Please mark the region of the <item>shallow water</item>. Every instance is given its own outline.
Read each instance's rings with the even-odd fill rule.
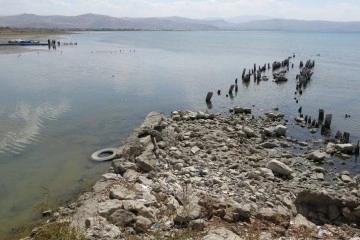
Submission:
[[[119,146],[133,128],[138,126],[149,111],[159,111],[169,115],[172,110],[185,109],[206,111],[205,96],[208,91],[214,91],[211,112],[227,113],[229,107],[237,106],[252,107],[254,114],[261,114],[277,106],[291,123],[301,105],[305,114],[317,118],[319,108],[333,114],[331,131],[333,136],[337,130],[350,132],[352,143],[360,138],[359,88],[360,51],[359,34],[287,32],[88,32],[60,37],[62,41],[77,41],[78,46],[62,46],[55,51],[38,46],[34,52],[0,55],[0,180],[0,237],[11,228],[39,216],[38,212],[31,210],[43,202],[53,207],[57,202],[68,199],[87,182],[95,181],[111,164],[92,162],[89,157],[92,152],[102,148]],[[236,78],[240,79],[243,68],[253,68],[254,63],[261,65],[283,60],[294,53],[296,57],[291,60],[295,65],[288,74],[289,81],[278,85],[270,80],[243,84],[239,79],[239,90],[232,98],[224,96]],[[294,95],[299,62],[311,59],[316,61],[312,80],[296,104]],[[319,133],[310,136],[308,130],[290,126],[288,134],[305,139],[320,137]],[[353,174],[360,173],[360,168],[353,157],[340,167],[353,170]],[[218,88],[223,92],[220,96],[215,95]],[[350,118],[344,119],[345,114],[351,114]],[[272,72],[265,72],[269,77]]]

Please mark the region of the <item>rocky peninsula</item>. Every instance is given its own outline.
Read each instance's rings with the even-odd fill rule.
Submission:
[[[325,167],[332,163],[327,158],[332,154],[353,154],[356,149],[355,145],[332,142],[302,142],[286,136],[288,124],[281,112],[275,111],[262,116],[255,116],[244,112],[223,116],[210,113],[186,111],[174,111],[169,118],[160,113],[154,112],[149,113],[142,125],[130,135],[124,145],[117,149],[116,156],[112,161],[110,170],[93,186],[92,190],[81,195],[79,199],[65,207],[61,207],[55,212],[43,212],[49,219],[48,224],[63,221],[70,221],[71,225],[83,231],[85,239],[200,239],[204,240],[281,239],[360,239],[359,223],[360,217],[359,187],[358,182],[360,178],[351,176],[348,172],[331,171]],[[37,233],[48,226],[45,224],[33,231],[29,237],[22,240],[37,239]]]

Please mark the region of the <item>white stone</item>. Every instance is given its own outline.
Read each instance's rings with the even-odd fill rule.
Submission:
[[[338,150],[343,153],[353,152],[355,148],[353,144],[347,143],[349,144],[337,144],[336,143],[335,148]]]
[[[277,160],[273,159],[267,164],[267,168],[271,170],[276,173],[278,173],[282,175],[290,175],[292,173],[292,169],[285,164]]]
[[[243,131],[246,135],[246,136],[250,138],[250,137],[254,137],[256,136],[255,131],[251,128],[247,126],[246,125],[243,129]]]

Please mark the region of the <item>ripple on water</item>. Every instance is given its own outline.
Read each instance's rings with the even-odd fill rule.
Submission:
[[[36,107],[23,102],[18,104],[12,112],[8,113],[3,125],[2,137],[0,140],[0,153],[4,153],[9,152],[15,154],[20,154],[29,144],[40,141],[40,134],[45,122],[50,120],[51,121],[57,120],[61,115],[69,111],[70,111],[70,103],[66,100],[62,100],[60,103],[56,104],[45,102]],[[6,111],[1,108],[2,113]]]

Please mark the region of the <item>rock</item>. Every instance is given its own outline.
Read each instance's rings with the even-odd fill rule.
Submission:
[[[360,174],[358,174],[352,179],[358,184],[360,183]]]
[[[195,220],[191,220],[189,223],[189,227],[194,230],[199,231],[203,231],[205,227],[206,223],[206,221],[202,219],[197,219]]]
[[[274,130],[278,137],[279,136],[284,136],[286,135],[287,127],[283,125],[277,125]]]
[[[294,220],[294,228],[302,228],[304,227],[308,229],[314,230],[316,229],[316,225],[313,223],[307,220],[303,215],[299,214],[297,214]]]
[[[279,144],[272,142],[265,142],[260,145],[260,146],[264,148],[272,148],[279,147]]]
[[[146,159],[143,157],[139,158],[137,158],[136,164],[138,168],[146,172],[148,172],[155,171],[155,167],[152,162],[147,159]]]
[[[118,227],[114,225],[109,223],[105,218],[99,217],[94,217],[86,219],[86,223],[87,227],[85,234],[85,239],[88,240],[97,240],[100,238],[104,240],[110,240],[117,239],[121,238],[121,232]]]
[[[326,154],[327,153],[321,150],[316,150],[312,152],[311,152],[309,156],[309,158],[316,162],[323,162],[323,160],[327,157],[329,156]]]
[[[260,175],[265,178],[272,180],[274,179],[274,175],[272,170],[267,168],[259,168],[260,171]]]
[[[338,207],[337,206],[332,204],[333,205],[329,205],[328,208],[328,218],[332,221],[339,217],[340,216],[340,212]]]
[[[245,240],[237,235],[231,231],[225,228],[221,227],[220,228],[212,229],[203,237],[202,236],[201,240]]]
[[[233,213],[236,218],[236,219],[233,220],[237,221],[242,220],[247,221],[250,219],[251,215],[251,205],[246,203],[240,203],[233,201],[229,202],[229,203]]]
[[[266,116],[269,118],[273,119],[280,118],[284,117],[284,114],[280,112],[269,112],[265,114],[267,115]]]
[[[127,200],[131,199],[135,199],[136,195],[135,192],[128,189],[120,185],[114,185],[110,190],[110,198],[112,199]]]
[[[116,199],[110,199],[103,202],[100,202],[98,206],[98,211],[99,215],[105,218],[107,218],[113,213],[117,210],[122,208],[122,204],[120,200]]]
[[[335,144],[331,142],[329,142],[326,147],[326,153],[330,154],[334,154],[336,151]]]
[[[325,177],[323,173],[321,172],[317,172],[316,175],[316,179],[323,181],[325,180]]]
[[[191,148],[190,152],[194,155],[200,151],[200,148],[196,146],[195,146]]]
[[[183,224],[188,224],[191,220],[194,220],[200,218],[202,215],[202,208],[198,204],[191,202],[190,203],[184,206],[181,206],[178,210],[177,208],[177,213],[174,219],[175,224],[176,223]]]
[[[354,151],[355,147],[353,144],[347,143],[349,144],[336,144],[335,147],[337,150],[343,153],[352,153]]]
[[[141,208],[140,208],[137,214],[138,216],[142,216],[151,220],[155,221],[156,219],[156,212],[153,208],[143,207]]]
[[[289,176],[292,172],[292,169],[285,164],[275,159],[273,159],[268,163],[266,167],[276,173],[287,176],[288,174]]]
[[[256,136],[255,131],[251,128],[247,126],[246,126],[242,129],[243,131],[246,135],[248,138],[254,137]]]
[[[113,214],[110,215],[109,219],[110,223],[111,223],[119,227],[123,227],[128,226],[133,223],[135,222],[135,217],[137,216],[131,212],[127,211],[123,209],[118,209],[120,210],[116,210]]]
[[[136,170],[137,168],[136,164],[128,161],[125,161],[125,159],[116,159],[112,161],[111,165],[113,168],[115,172],[115,173],[123,175],[128,169]]]
[[[275,128],[273,127],[266,127],[268,128],[264,128],[264,133],[266,136],[270,136],[274,134],[275,132]]]
[[[123,176],[125,180],[129,181],[130,182],[135,182],[138,178],[140,174],[136,171],[132,169],[128,169],[124,174]]]
[[[152,144],[151,137],[149,134],[148,136],[147,136],[140,138],[139,139],[140,142],[142,146],[146,148],[148,145]]]
[[[123,207],[124,209],[131,212],[138,212],[140,209],[145,207],[144,203],[143,201],[133,200],[124,200],[122,201]]]
[[[122,177],[118,175],[120,174],[110,173],[106,173],[102,175],[103,179],[106,180],[118,180]]]
[[[137,216],[135,222],[134,227],[133,225],[134,230],[138,233],[143,233],[147,231],[152,226],[152,222],[149,219],[142,216]]]
[[[352,182],[352,180],[348,175],[342,174],[341,176],[341,180],[346,183],[348,183]]]

